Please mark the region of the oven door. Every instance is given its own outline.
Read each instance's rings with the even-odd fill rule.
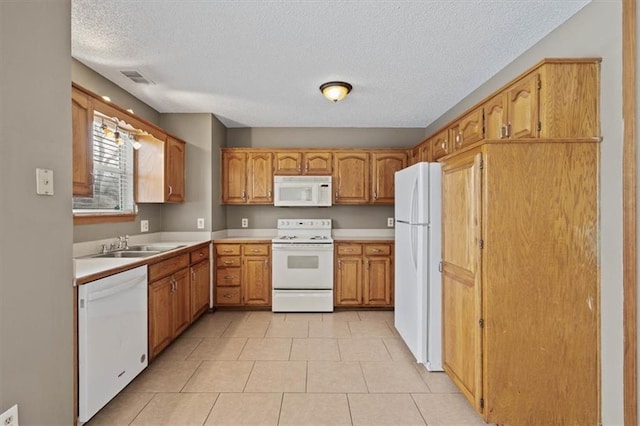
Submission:
[[[333,289],[333,244],[272,244],[272,288],[277,289]]]

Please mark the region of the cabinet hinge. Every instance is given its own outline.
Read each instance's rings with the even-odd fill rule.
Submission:
[[[536,86],[539,91],[541,88],[541,80],[538,78]]]
[[[482,398],[480,398],[480,408],[482,408],[483,410],[484,406],[484,399]]]
[[[481,240],[479,240],[479,248],[482,249],[484,248],[484,242],[481,238]]]
[[[540,120],[537,125],[537,131],[541,131],[542,129],[542,124]]]
[[[479,164],[479,169],[483,169],[484,165],[484,163],[483,159],[480,159]]]
[[[481,317],[481,319],[479,319],[479,324],[480,328],[484,328],[484,321]]]

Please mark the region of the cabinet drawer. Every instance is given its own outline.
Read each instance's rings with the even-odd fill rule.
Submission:
[[[243,255],[253,256],[256,255],[268,255],[269,253],[269,247],[271,247],[267,244],[246,244],[248,245],[243,245]]]
[[[156,280],[169,275],[183,268],[188,267],[189,263],[189,257],[188,253],[183,255],[177,256],[174,257],[155,264],[149,265],[148,270],[148,279],[150,283]]]
[[[238,244],[220,244],[215,246],[216,248],[216,254],[220,256],[227,255],[240,255],[240,245]]]
[[[193,264],[198,262],[209,258],[209,246],[206,246],[199,249],[191,251],[190,254],[190,263]]]
[[[391,249],[390,245],[384,244],[366,244],[365,247],[365,255],[372,256],[387,256],[391,254]]]
[[[240,267],[241,264],[240,257],[225,256],[221,256],[216,259],[216,266],[220,268],[239,267]]]
[[[337,253],[340,255],[361,255],[362,253],[362,245],[360,244],[339,244],[337,247]]]
[[[240,287],[220,287],[216,289],[216,305],[224,305],[228,304],[231,305],[235,305],[240,304]]]
[[[240,268],[222,268],[216,270],[216,286],[240,286],[240,278],[241,272]]]

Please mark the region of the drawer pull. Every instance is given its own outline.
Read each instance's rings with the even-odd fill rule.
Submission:
[[[228,299],[232,298],[234,296],[231,294],[225,294],[224,297]]]
[[[347,252],[353,252],[353,249],[349,248],[344,250]]]
[[[374,249],[371,251],[378,253],[382,252],[382,250],[380,249],[376,249],[378,248]]]
[[[226,265],[230,265],[233,264],[233,261],[224,261],[225,266]]]
[[[231,253],[234,251],[230,249],[226,249],[222,251],[225,253]]]
[[[223,278],[228,279],[233,279],[234,277],[235,276],[228,275]]]
[[[205,253],[201,252],[199,254],[200,257],[204,256],[204,254]]]
[[[253,254],[254,253],[257,253],[261,251],[258,249],[252,249]]]

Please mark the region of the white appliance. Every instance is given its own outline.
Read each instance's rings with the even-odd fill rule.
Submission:
[[[441,255],[441,165],[437,163],[427,163],[421,162],[395,173],[395,309],[394,322],[396,328],[418,362],[423,364],[431,371],[442,371],[442,287],[440,267]]]
[[[279,219],[277,224],[278,230],[278,236],[272,240],[272,312],[333,312],[333,271],[334,247],[331,235],[331,219]]]
[[[147,342],[147,266],[142,266],[82,285],[78,287],[78,330],[79,422],[86,422],[116,395],[148,365]]]
[[[332,205],[332,180],[331,176],[274,176],[274,205],[283,207],[287,206],[308,207],[326,207]]]

